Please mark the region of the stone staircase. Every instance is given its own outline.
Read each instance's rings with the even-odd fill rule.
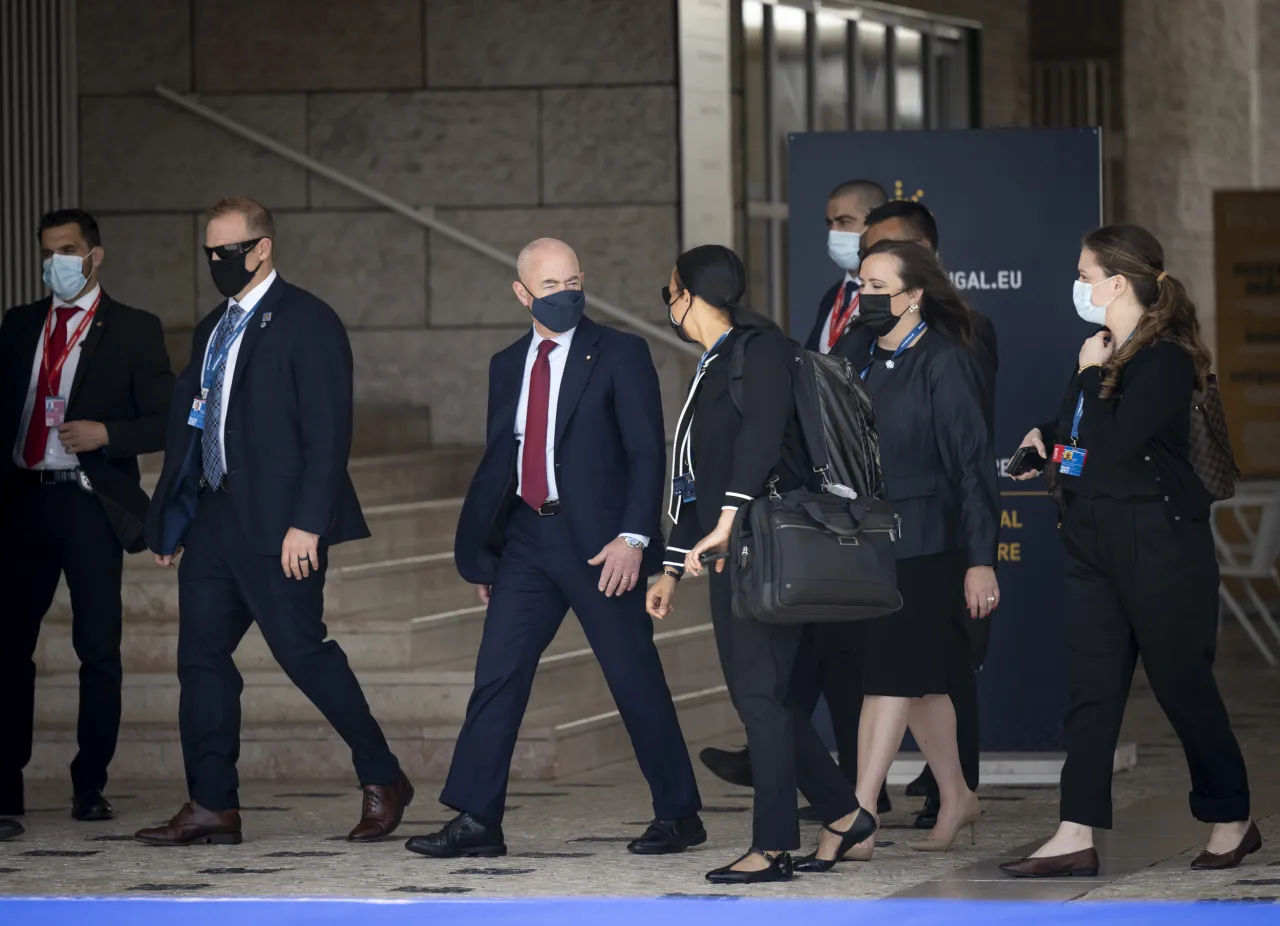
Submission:
[[[479,456],[475,449],[437,448],[358,456],[350,468],[374,536],[334,549],[326,584],[326,626],[342,645],[393,748],[409,775],[423,780],[444,778],[467,703],[484,616],[472,590],[455,573],[450,547],[463,493]],[[183,773],[177,726],[177,571],[160,570],[146,554],[127,558],[124,582],[124,698],[120,745],[111,772],[116,780],[182,779]],[[546,778],[575,773],[630,759],[631,746],[597,663],[572,613],[542,659],[513,762],[512,778]],[[351,777],[350,752],[275,663],[257,628],[252,627],[234,657],[245,679],[240,773],[243,779],[315,779]],[[694,742],[738,730],[738,721],[726,695],[713,641],[704,585],[689,583],[671,618],[656,627],[656,638],[687,741]],[[75,748],[78,664],[71,645],[69,596],[63,585],[47,618],[37,651],[36,742],[29,778],[63,778]],[[155,462],[143,485],[153,488]]]

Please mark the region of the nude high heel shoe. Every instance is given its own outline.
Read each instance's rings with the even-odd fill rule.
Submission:
[[[950,851],[960,830],[968,826],[971,844],[976,844],[976,824],[980,821],[981,807],[977,795],[970,791],[963,814],[955,829],[948,834],[938,834],[936,826],[928,838],[920,841],[909,843],[909,848],[916,851],[929,852],[943,852]]]

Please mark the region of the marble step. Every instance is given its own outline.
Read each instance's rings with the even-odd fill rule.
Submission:
[[[512,762],[511,777],[517,780],[546,779],[575,774],[633,759],[632,748],[621,719],[611,702],[600,706],[567,704],[529,712],[521,729]],[[242,732],[238,773],[243,780],[283,780],[346,779],[352,777],[350,750],[324,721],[312,723],[274,724],[246,723]],[[160,724],[124,724],[110,775],[115,780],[182,780],[184,772],[176,719]],[[384,723],[383,730],[406,772],[418,782],[440,781],[447,775],[459,724]],[[741,729],[717,670],[701,680],[702,686],[677,689],[674,698],[686,742],[726,738]],[[29,780],[64,779],[76,749],[74,725],[37,729],[32,760],[25,771]]]
[[[438,499],[405,501],[366,506],[364,512],[371,534],[368,538],[338,545],[330,550],[330,561],[334,566],[370,562],[449,549],[452,545],[463,500],[459,497]],[[137,571],[153,571],[157,569],[150,552],[125,556],[126,577],[131,577]]]
[[[325,614],[330,619],[383,609],[400,608],[407,614],[420,614],[449,609],[445,602],[457,601],[464,594],[474,594],[456,572],[451,551],[447,550],[363,562],[330,565],[325,582]],[[130,569],[125,573],[122,590],[125,621],[177,616],[179,599],[177,568],[163,569],[153,566],[148,569]],[[59,587],[49,614],[66,620],[70,613],[70,596],[64,581]]]
[[[483,452],[481,447],[439,447],[388,453],[354,455],[347,466],[361,504],[371,506],[406,499],[428,499],[464,496]],[[157,454],[142,458],[142,486],[149,495],[153,494],[158,478],[163,455]]]
[[[475,656],[435,669],[366,669],[356,672],[373,714],[381,721],[435,724],[462,722],[473,682]],[[591,648],[584,646],[547,654],[541,660],[530,701],[530,710],[571,702],[582,705],[611,704],[611,695]],[[244,687],[241,703],[245,723],[308,723],[323,719],[315,707],[277,666],[242,671]],[[671,686],[684,687],[689,680],[719,670],[710,623],[661,632],[655,638]],[[123,682],[123,723],[162,723],[177,716],[180,689],[175,672],[127,672]],[[77,717],[79,684],[76,672],[40,675],[36,687],[36,726],[41,728],[72,724]]]
[[[456,668],[461,659],[469,670],[477,653],[483,629],[485,610],[477,601],[473,588],[463,585],[454,593],[437,600],[445,609],[406,619],[404,609],[391,608],[326,620],[327,635],[340,643],[352,666],[358,670],[423,667]],[[123,627],[122,656],[125,672],[175,673],[179,621],[174,616],[151,617],[131,617]],[[79,660],[75,653],[67,614],[55,614],[45,621],[34,657],[40,674],[78,672]],[[694,592],[692,581],[686,585],[687,596],[667,620],[655,625],[655,632],[680,629],[710,620],[704,588]],[[277,665],[256,625],[251,626],[236,652],[235,661],[242,671],[273,668]],[[587,640],[575,616],[570,612],[546,653],[553,655],[587,647]]]

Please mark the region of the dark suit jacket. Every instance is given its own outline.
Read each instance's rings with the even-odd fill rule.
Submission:
[[[902,520],[902,536],[896,547],[899,559],[965,549],[969,565],[996,565],[1000,510],[993,432],[986,420],[981,351],[963,346],[934,328],[898,359],[892,371],[878,363],[869,375],[867,386],[873,400],[886,493]],[[837,345],[858,371],[867,365],[873,335],[861,325]]]
[[[842,278],[830,287],[823,296],[820,302],[817,316],[809,335],[804,344],[805,348],[810,351],[819,351],[822,331],[828,317],[834,306],[838,294],[846,279]]]
[[[174,379],[159,319],[155,315],[115,302],[104,290],[93,323],[85,335],[68,398],[67,421],[87,420],[106,424],[109,444],[97,452],[78,454],[80,463],[124,548],[134,553],[143,550],[142,536],[148,500],[141,488],[137,455],[163,450],[165,421]],[[14,467],[12,459],[36,353],[42,349],[43,330],[51,301],[51,296],[38,302],[13,308],[5,314],[0,329],[0,461],[0,496]],[[32,414],[44,414],[39,407]]]
[[[242,337],[224,416],[228,483],[238,519],[255,553],[278,556],[285,533],[291,526],[320,536],[327,545],[370,536],[347,469],[352,439],[353,393],[353,359],[346,330],[332,307],[278,276],[256,307]],[[171,554],[180,546],[194,516],[201,469],[201,431],[186,424],[193,398],[198,395],[206,346],[227,305],[225,301],[199,323],[194,333],[190,363],[176,379],[168,424],[165,465],[147,516],[147,545],[154,553]]]
[[[665,471],[665,437],[659,381],[647,344],[642,338],[595,323],[584,317],[575,331],[559,392],[555,431],[555,478],[564,516],[568,520],[578,556],[586,562],[622,532],[650,537],[644,561],[644,576],[660,570],[663,550],[661,516]],[[470,583],[481,585],[493,584],[504,541],[506,520],[516,499],[519,444],[515,436],[516,416],[532,331],[492,358],[490,368],[485,452],[468,491],[460,517],[454,551],[459,574]]]

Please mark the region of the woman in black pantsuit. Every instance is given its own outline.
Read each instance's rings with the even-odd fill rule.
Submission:
[[[860,370],[874,405],[886,494],[902,522],[901,538],[896,545],[898,584],[905,605],[899,612],[863,623],[863,705],[859,731],[857,795],[865,807],[871,807],[909,726],[937,780],[941,802],[936,824],[926,839],[909,844],[918,851],[947,851],[961,827],[973,829],[980,815],[979,801],[965,781],[957,747],[955,710],[948,694],[952,679],[971,670],[968,636],[958,613],[967,609],[969,619],[985,619],[999,603],[999,587],[994,573],[1000,517],[993,438],[984,409],[979,362],[973,350],[974,318],[929,249],[910,242],[885,240],[868,249],[862,264],[861,310],[857,329],[846,338],[841,354]],[[869,860],[874,845],[870,840],[842,856],[852,860]]]
[[[706,351],[693,380],[676,432],[673,489],[667,514],[674,520],[663,575],[647,594],[649,613],[659,620],[669,612],[677,581],[685,571],[700,574],[699,554],[725,551],[737,507],[764,492],[771,477],[780,493],[799,488],[812,478],[795,410],[791,368],[794,354],[791,343],[770,321],[738,307],[747,279],[740,259],[730,249],[709,244],[680,256],[664,293],[672,326],[684,339],[702,344]],[[795,681],[817,670],[810,627],[799,625],[770,625],[733,617],[729,578],[722,559],[710,573],[710,602],[717,645],[730,696],[746,729],[755,789],[752,850],[735,862],[706,876],[716,884],[790,880],[794,866],[789,853],[800,846],[796,795],[797,787],[823,816],[831,850],[869,838],[876,829],[872,816],[860,811],[854,792],[813,727],[803,690]],[[740,413],[729,391],[729,360],[744,329],[762,329],[745,347]],[[833,862],[814,857],[794,863],[797,870],[827,870]]]
[[[1246,768],[1212,672],[1216,638],[1218,570],[1209,520],[1211,498],[1191,467],[1188,439],[1193,390],[1204,383],[1212,358],[1201,340],[1195,307],[1182,284],[1165,272],[1162,248],[1154,237],[1136,225],[1103,227],[1085,238],[1075,290],[1077,312],[1087,321],[1107,326],[1084,343],[1056,420],[1032,430],[1022,444],[1062,461],[1056,476],[1064,507],[1061,525],[1067,560],[1065,625],[1070,703],[1065,722],[1067,757],[1061,776],[1061,823],[1056,835],[1031,857],[1000,866],[1012,876],[1037,877],[1095,873],[1099,865],[1091,831],[1110,828],[1112,762],[1137,657],[1141,656],[1152,690],[1182,743],[1191,773],[1190,811],[1198,820],[1215,824],[1205,851],[1192,864],[1202,870],[1232,867],[1261,846],[1261,837],[1251,821]]]

